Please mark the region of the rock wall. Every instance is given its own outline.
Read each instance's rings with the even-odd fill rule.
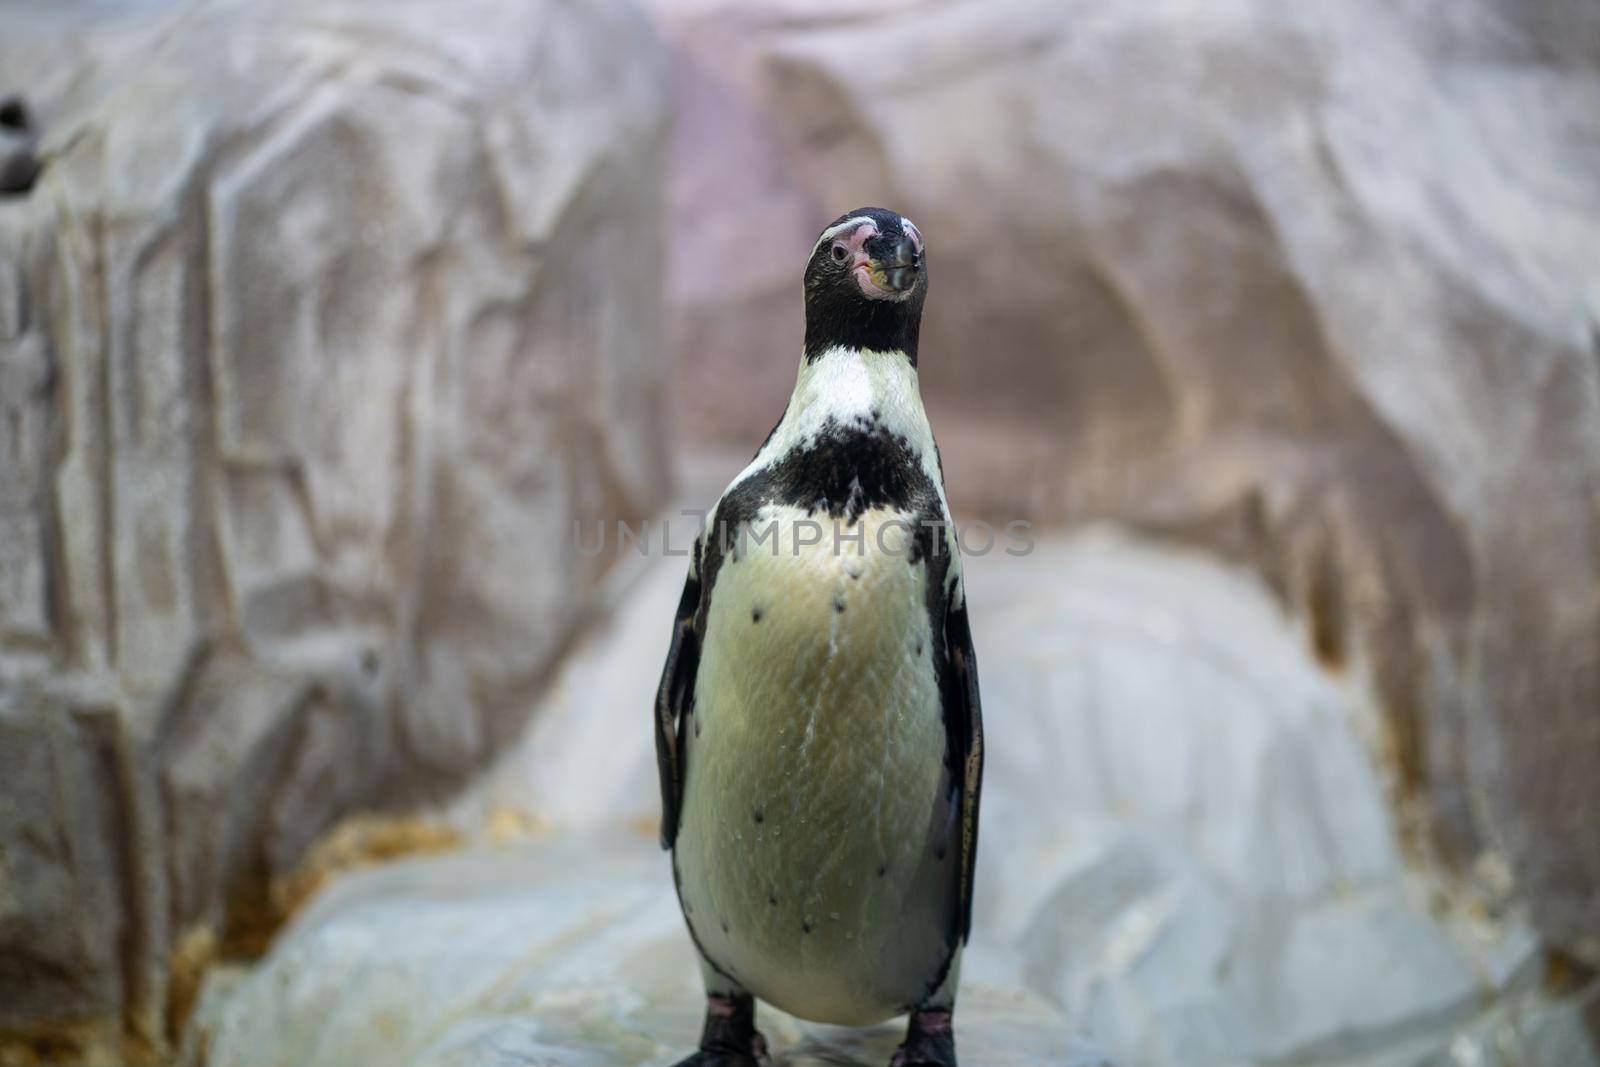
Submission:
[[[964,0],[938,4],[735,5],[707,0],[656,0],[681,59],[671,305],[685,434],[699,443],[757,442],[781,409],[799,356],[799,267],[821,222],[863,202],[901,208],[929,235],[932,291],[923,336],[923,379],[958,509],[1041,520],[1110,518],[1198,543],[1254,566],[1305,622],[1311,644],[1329,669],[1371,680],[1386,710],[1387,748],[1413,845],[1462,871],[1488,871],[1504,855],[1550,943],[1600,964],[1600,775],[1600,332],[1600,17],[1591,5],[1510,0],[1197,4]],[[749,233],[760,232],[773,255],[751,265]],[[756,350],[750,338],[788,338]]]
[[[207,927],[242,936],[268,904],[266,889],[337,816],[449,791],[515,733],[590,602],[599,564],[575,552],[572,520],[645,516],[661,503],[666,481],[660,353],[666,71],[652,29],[623,3],[236,2],[150,5],[135,18],[94,16],[73,5],[15,13],[0,44],[0,96],[21,93],[43,166],[29,193],[0,197],[0,1034],[98,1062],[151,1057],[167,1039],[168,948],[186,931]]]

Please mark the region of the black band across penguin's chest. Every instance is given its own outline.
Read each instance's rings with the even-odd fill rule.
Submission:
[[[811,518],[851,527],[869,510],[884,509],[904,515],[912,527],[907,562],[913,564],[946,554],[934,544],[943,542],[943,508],[937,486],[927,474],[917,450],[903,436],[889,431],[871,416],[863,416],[846,423],[830,418],[803,444],[783,454],[728,491],[718,505],[702,551],[701,572],[709,601],[719,569],[740,538],[754,531],[758,537],[762,508],[779,504],[804,511]]]
[[[884,508],[904,513],[939,512],[938,490],[925,471],[918,452],[904,436],[891,432],[869,415],[843,423],[833,418],[826,420],[815,435],[744,480],[724,497],[718,509],[718,519],[728,524],[753,521],[763,505],[782,504],[854,522],[867,509]]]

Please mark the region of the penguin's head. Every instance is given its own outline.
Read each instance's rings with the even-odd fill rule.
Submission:
[[[868,207],[845,213],[824,229],[814,247],[804,275],[807,325],[806,350],[810,360],[835,347],[904,352],[915,364],[917,336],[927,285],[926,249],[921,231],[907,218],[886,209]]]

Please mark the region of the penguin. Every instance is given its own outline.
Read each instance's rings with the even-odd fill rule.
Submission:
[[[929,279],[923,234],[907,218],[877,207],[841,215],[821,232],[804,271],[806,323],[801,363],[787,408],[754,457],[717,500],[694,544],[655,704],[655,735],[662,802],[661,845],[669,850],[681,913],[700,961],[707,999],[700,1047],[678,1067],[751,1067],[770,1063],[754,1018],[757,999],[806,1020],[859,1027],[907,1014],[906,1032],[891,1067],[955,1067],[953,1016],[963,948],[970,932],[983,756],[981,705],[958,543],[946,498],[941,462],[919,392],[918,332]]]

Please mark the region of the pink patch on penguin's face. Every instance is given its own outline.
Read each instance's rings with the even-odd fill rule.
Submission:
[[[897,295],[881,287],[873,277],[871,259],[864,246],[866,242],[881,233],[877,223],[869,219],[858,224],[850,231],[838,234],[833,238],[831,255],[839,262],[845,264],[866,297],[873,299],[891,298]]]
[[[865,247],[866,243],[882,234],[879,224],[871,218],[862,217],[840,224],[836,232],[827,233],[818,244],[828,246],[828,255],[834,263],[844,268],[855,280],[863,295],[869,299],[901,301],[909,298],[912,289],[889,288],[884,282],[882,272],[885,265],[875,263]],[[923,237],[910,221],[901,217],[903,232],[919,258],[923,248]]]
[[[843,233],[835,237],[834,244],[843,246],[849,254],[852,265],[867,258],[864,248],[866,241],[879,235],[880,231],[876,223],[867,219],[847,233]]]
[[[879,235],[881,231],[875,222],[869,221],[864,223],[849,235],[845,243],[850,252],[849,267],[863,294],[870,299],[895,299],[899,295],[881,286],[874,276],[871,258],[864,248],[866,241]]]

